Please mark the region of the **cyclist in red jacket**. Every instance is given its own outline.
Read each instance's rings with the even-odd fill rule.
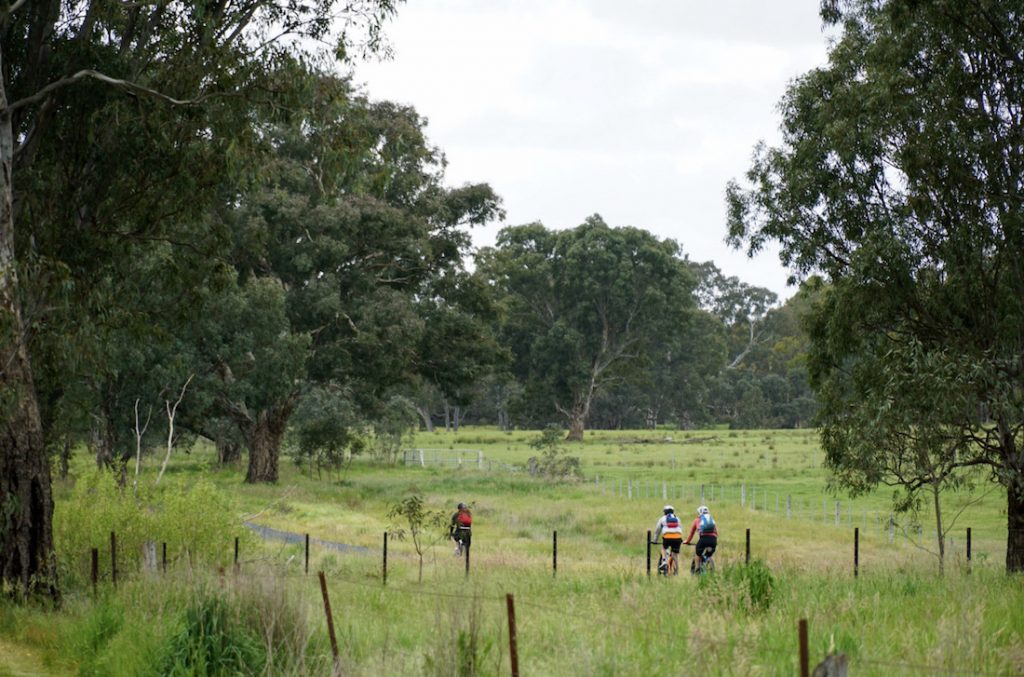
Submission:
[[[471,534],[472,516],[468,506],[464,503],[460,502],[457,507],[457,512],[452,515],[449,528],[449,535],[455,544],[455,555],[458,556],[462,554],[463,550],[468,550],[471,543]]]
[[[690,545],[694,535],[700,532],[696,545],[693,560],[691,564],[691,572],[696,571],[700,563],[701,556],[709,549],[708,555],[709,557],[716,551],[718,534],[716,525],[707,506],[702,505],[697,508],[697,516],[692,523],[690,531],[684,543]]]

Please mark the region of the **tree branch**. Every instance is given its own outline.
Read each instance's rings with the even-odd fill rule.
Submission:
[[[183,106],[197,105],[208,99],[221,96],[240,96],[238,92],[213,92],[207,93],[193,99],[176,99],[153,89],[145,87],[136,83],[111,77],[91,69],[85,69],[47,85],[34,94],[14,102],[1,111],[2,114],[9,115],[18,110],[34,104],[46,98],[50,93],[84,79],[91,78],[110,85],[122,88],[132,93],[148,96],[174,105]]]

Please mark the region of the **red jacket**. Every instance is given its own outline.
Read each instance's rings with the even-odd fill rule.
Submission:
[[[689,534],[684,542],[686,544],[690,544],[694,535],[697,531],[699,529],[700,517],[696,517],[693,522]],[[718,535],[717,530],[717,524],[715,528],[712,532],[703,535],[713,536],[717,538]]]

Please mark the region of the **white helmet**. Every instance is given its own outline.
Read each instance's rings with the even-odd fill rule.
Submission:
[[[707,506],[703,505],[699,506],[697,510],[697,514],[700,515],[708,514],[709,510]]]
[[[674,513],[674,507],[670,505],[665,505],[663,509],[663,511],[666,515],[672,513]]]

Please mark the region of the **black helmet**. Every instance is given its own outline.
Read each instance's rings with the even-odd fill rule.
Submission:
[[[469,507],[464,503],[460,502],[459,504],[458,502],[457,509],[461,510]]]

